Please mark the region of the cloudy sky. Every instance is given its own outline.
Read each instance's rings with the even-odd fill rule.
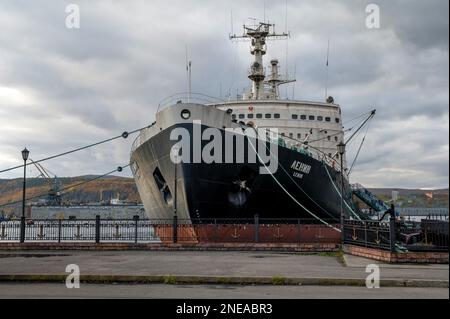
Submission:
[[[233,12],[233,32],[240,33],[242,24],[250,18],[267,19],[276,23],[276,30],[284,31],[286,23],[292,37],[287,41],[270,42],[266,61],[277,56],[283,69],[288,65],[288,75],[297,77],[297,83],[281,91],[288,98],[307,100],[324,100],[327,43],[330,38],[329,92],[342,107],[344,122],[376,107],[377,113],[351,177],[351,181],[374,187],[436,188],[449,186],[449,21],[447,0],[415,1],[302,0],[272,1],[267,0],[233,1],[133,1],[12,1],[0,0],[0,170],[21,163],[20,150],[27,145],[34,160],[104,139],[151,123],[159,101],[176,92],[186,91],[185,56],[186,44],[192,61],[193,91],[223,97],[229,92],[235,93],[249,86],[246,74],[250,61],[247,43],[233,43],[228,40]],[[128,162],[132,137],[44,163],[46,167],[59,176],[104,173]],[[380,7],[380,29],[368,29],[365,23],[366,15],[365,8],[372,1]],[[65,7],[72,2],[80,6],[80,29],[67,29]],[[19,177],[21,170],[1,174],[0,178]],[[349,152],[349,160],[353,158],[358,144],[355,140]],[[29,174],[37,176],[35,169],[29,168]]]

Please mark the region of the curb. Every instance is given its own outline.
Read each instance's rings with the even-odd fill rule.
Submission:
[[[89,283],[105,284],[110,283],[116,283],[157,284],[208,284],[231,285],[294,285],[323,286],[366,286],[365,279],[349,278],[297,278],[275,277],[236,277],[214,276],[190,276],[166,275],[80,275],[80,282]],[[406,287],[439,288],[449,288],[449,280],[401,279],[386,279],[380,281],[380,287]],[[0,275],[0,282],[65,282],[68,274],[18,274],[16,275]]]

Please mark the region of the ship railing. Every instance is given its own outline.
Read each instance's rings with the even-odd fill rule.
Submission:
[[[178,92],[180,93],[175,93],[161,100],[158,104],[158,111],[159,111],[167,107],[175,105],[181,103],[189,103],[208,104],[225,103],[226,101],[220,98],[196,92]]]
[[[252,75],[265,76],[266,72],[266,67],[262,67],[254,68],[256,67],[251,67],[247,69],[247,73],[248,75]]]
[[[331,157],[318,149],[304,142],[296,140],[293,138],[278,134],[275,138],[271,138],[269,133],[268,138],[270,142],[278,143],[279,146],[291,149],[315,159],[323,163],[337,171],[341,171],[340,163],[335,158]]]
[[[134,140],[132,144],[130,153],[133,153],[141,144],[147,140],[147,137],[145,133],[146,132],[154,126],[156,122],[153,122],[150,126],[145,128],[141,130]]]

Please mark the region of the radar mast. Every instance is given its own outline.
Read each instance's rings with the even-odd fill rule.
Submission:
[[[230,34],[230,40],[249,39],[251,40],[251,48],[250,53],[255,57],[250,67],[248,77],[252,82],[252,88],[248,98],[254,100],[264,99],[268,97],[275,99],[279,97],[278,88],[279,85],[296,81],[294,80],[283,80],[279,78],[277,60],[271,60],[272,72],[268,81],[264,81],[266,76],[263,61],[263,57],[266,53],[266,38],[282,39],[286,39],[289,37],[289,33],[275,33],[275,24],[260,22],[255,26],[243,25],[244,31],[243,35]],[[265,96],[264,84],[269,84],[270,86],[269,94]]]

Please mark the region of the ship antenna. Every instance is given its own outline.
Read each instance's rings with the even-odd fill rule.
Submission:
[[[248,77],[252,82],[252,90],[249,96],[250,99],[257,100],[263,98],[264,88],[265,70],[263,64],[263,57],[266,53],[266,38],[285,39],[290,35],[285,32],[278,34],[274,31],[274,24],[271,24],[263,22],[259,22],[259,24],[248,26],[244,25],[244,34],[240,36],[234,35],[230,35],[230,40],[237,40],[242,39],[247,40],[251,40],[251,49],[250,53],[254,56],[254,60],[251,65]]]
[[[188,97],[188,98],[189,103],[191,99],[192,85],[192,78],[191,76],[192,64],[190,59],[188,64],[189,70],[189,80]]]
[[[328,96],[328,91],[327,93],[328,88],[328,84],[329,68],[329,51],[330,41],[328,37],[327,55],[326,62],[326,74],[325,91],[325,100],[327,100]]]
[[[285,65],[285,79],[288,79],[288,50],[289,46],[288,45],[288,41],[289,37],[287,37],[286,40],[286,46]],[[288,34],[288,0],[286,0],[285,3],[285,33]],[[288,89],[286,85],[286,99],[288,99]]]
[[[231,31],[230,36],[234,34],[233,29],[233,13],[231,9],[230,15],[231,21],[230,20],[231,24]]]
[[[187,76],[188,88],[188,101],[187,101],[189,104],[191,97],[191,63],[190,59],[188,62],[188,47],[186,43],[185,57],[186,67]]]

